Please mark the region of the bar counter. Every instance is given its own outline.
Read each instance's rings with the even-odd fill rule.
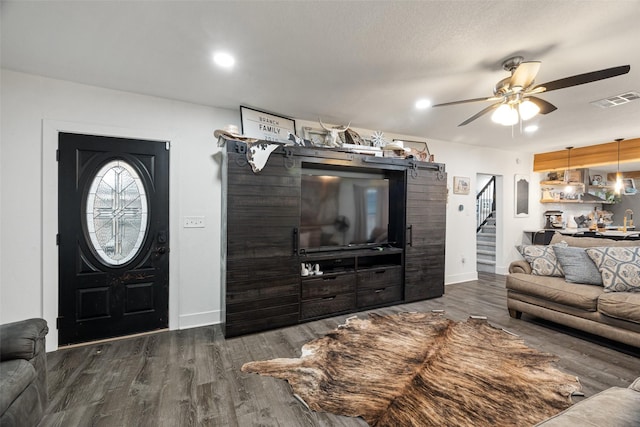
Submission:
[[[590,237],[605,238],[617,240],[621,240],[625,239],[632,240],[640,240],[640,231],[628,228],[627,231],[618,230],[617,227],[609,227],[604,231],[591,231],[587,228],[544,229],[530,230],[524,230],[525,238],[529,240],[522,243],[548,245],[554,233],[557,232],[564,235],[568,235],[578,237]]]

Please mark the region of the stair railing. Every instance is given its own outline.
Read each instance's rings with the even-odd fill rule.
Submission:
[[[496,193],[495,176],[492,176],[490,180],[478,193],[476,197],[477,228],[477,232],[481,231],[482,226],[486,224],[489,219],[492,218],[496,208]]]

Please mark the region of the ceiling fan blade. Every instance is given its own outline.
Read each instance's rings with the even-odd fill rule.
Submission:
[[[544,87],[546,92],[593,82],[625,74],[630,71],[630,65],[625,65],[582,74],[572,76],[553,81],[538,85],[534,89],[534,90],[540,87]]]
[[[540,110],[539,114],[547,114],[556,110],[558,108],[557,107],[550,103],[540,98],[530,96],[526,98],[532,102],[540,108]]]
[[[475,120],[485,114],[497,108],[501,105],[502,105],[502,102],[498,102],[493,104],[489,106],[477,113],[458,125],[458,127],[466,125],[471,122]]]
[[[469,99],[444,103],[436,104],[431,107],[437,107],[453,105],[476,102],[485,101],[491,101],[496,100],[502,98],[489,97],[485,97],[483,98],[479,98]]]
[[[524,89],[528,87],[533,83],[536,76],[539,70],[541,65],[540,61],[529,61],[520,63],[514,71],[512,76],[510,80],[510,88],[518,87]]]

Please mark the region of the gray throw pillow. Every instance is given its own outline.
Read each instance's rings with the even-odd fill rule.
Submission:
[[[553,246],[556,257],[562,268],[567,282],[603,286],[602,276],[595,264],[584,248]]]

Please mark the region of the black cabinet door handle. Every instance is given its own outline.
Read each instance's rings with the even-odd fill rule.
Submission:
[[[411,246],[412,246],[413,236],[413,225],[410,225],[406,228],[408,228],[409,234],[409,238],[408,245]]]
[[[298,228],[294,228],[293,231],[293,253],[294,255],[298,255],[298,247],[299,243],[298,232]]]

